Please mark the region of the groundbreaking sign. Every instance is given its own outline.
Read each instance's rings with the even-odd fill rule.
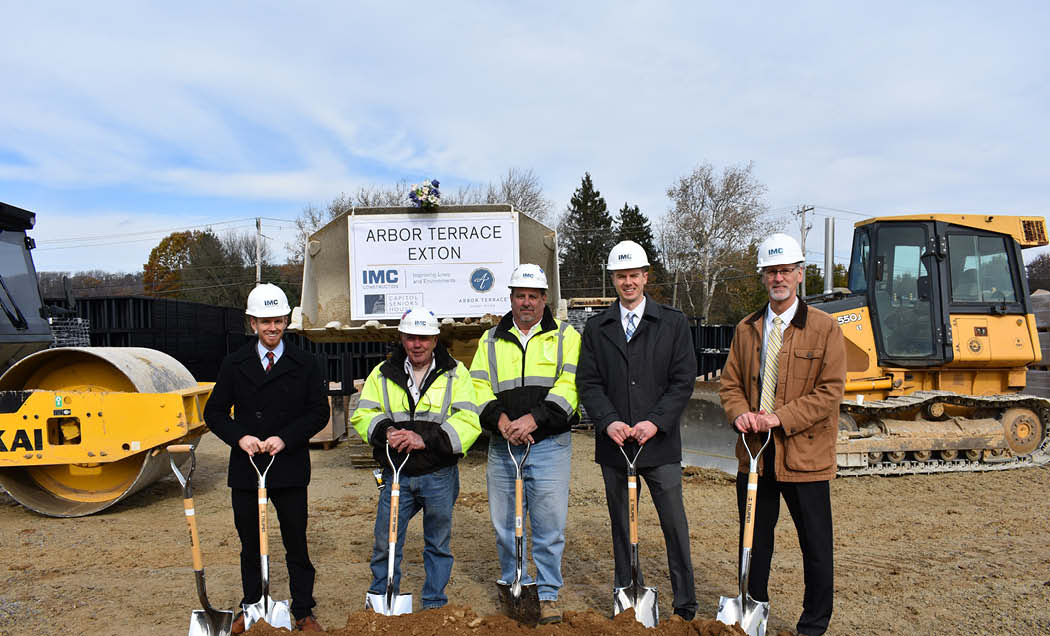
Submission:
[[[510,309],[507,282],[519,258],[516,212],[488,212],[443,214],[438,212],[397,215],[354,215],[349,218],[350,265],[352,292],[351,319],[356,320],[395,319],[414,306],[422,305],[440,317],[476,317],[489,313],[501,316]]]

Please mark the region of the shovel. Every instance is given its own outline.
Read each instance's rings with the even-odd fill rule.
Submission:
[[[251,604],[242,604],[242,608],[245,619],[245,630],[250,629],[255,622],[264,621],[274,628],[281,628],[292,629],[292,624],[289,605],[288,601],[275,602],[269,595],[269,564],[267,514],[268,510],[268,497],[266,487],[266,476],[274,461],[276,456],[271,455],[265,470],[261,472],[256,464],[254,456],[250,456],[250,461],[258,476],[258,486],[260,563],[261,569],[262,591],[260,599],[256,602]]]
[[[767,435],[765,442],[756,454],[752,454],[743,432],[741,437],[750,458],[748,481],[744,517],[743,539],[740,560],[739,593],[738,597],[720,597],[716,620],[728,625],[739,624],[749,636],[764,636],[769,612],[769,602],[757,602],[747,593],[753,539],[755,507],[757,499],[758,461],[771,438],[771,430]]]
[[[531,444],[527,443],[524,453],[519,461],[515,456],[509,441],[507,441],[508,452],[515,465],[516,472],[515,489],[515,577],[513,582],[509,584],[497,582],[498,593],[501,609],[504,614],[524,624],[536,625],[540,617],[538,591],[535,583],[522,585],[521,581],[525,567],[523,519],[523,484],[522,469],[531,449]]]
[[[196,467],[195,446],[188,444],[167,446],[171,467],[183,489],[185,515],[189,526],[194,571],[198,596],[203,608],[192,612],[187,636],[230,636],[234,616],[232,611],[214,609],[210,604],[207,597],[205,577],[193,499],[191,479]],[[185,477],[177,467],[173,455],[175,453],[189,453],[191,460],[190,470]]]
[[[412,595],[394,594],[393,580],[394,576],[394,567],[398,525],[399,501],[399,482],[401,470],[409,459],[410,452],[406,452],[404,460],[396,467],[390,455],[390,446],[387,442],[386,449],[386,456],[393,472],[393,479],[391,485],[390,509],[389,516],[387,585],[385,594],[366,593],[366,609],[371,609],[377,613],[387,616],[401,615],[412,613]]]
[[[614,616],[630,608],[634,608],[636,620],[646,627],[655,627],[659,621],[657,599],[657,589],[653,587],[644,587],[639,583],[640,571],[638,548],[638,524],[637,520],[638,508],[638,484],[636,462],[643,445],[639,445],[633,459],[628,458],[626,451],[620,447],[627,463],[627,478],[629,509],[632,581],[629,587],[616,587],[613,592]]]

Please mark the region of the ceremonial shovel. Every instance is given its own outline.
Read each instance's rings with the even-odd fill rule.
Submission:
[[[629,458],[621,445],[620,449],[627,463],[627,480],[629,507],[632,581],[630,586],[613,588],[614,616],[630,608],[634,608],[636,620],[646,627],[655,627],[658,622],[657,588],[653,587],[644,587],[639,583],[640,571],[638,548],[638,481],[636,467],[636,461],[642,449],[640,444],[632,459]]]
[[[387,587],[385,594],[366,593],[366,609],[371,609],[377,613],[388,616],[408,614],[412,613],[412,596],[401,594],[394,595],[393,578],[398,525],[399,499],[400,492],[399,488],[400,472],[409,459],[410,452],[405,452],[405,458],[399,466],[395,466],[390,454],[390,446],[387,442],[386,449],[387,458],[393,472],[393,478],[391,484],[390,509],[389,514]]]
[[[167,446],[171,467],[183,488],[184,508],[190,531],[191,545],[197,592],[203,609],[192,611],[188,636],[230,636],[234,617],[233,612],[226,610],[216,610],[210,605],[207,595],[204,570],[195,513],[191,481],[196,465],[195,449],[193,445],[185,444]],[[191,465],[188,474],[184,477],[176,465],[172,453],[190,453]]]
[[[262,593],[260,599],[252,604],[243,604],[242,608],[245,619],[245,630],[250,629],[254,623],[263,620],[271,626],[277,628],[292,629],[292,624],[289,605],[288,601],[274,601],[269,595],[269,564],[267,519],[268,505],[268,497],[266,487],[266,476],[274,461],[276,456],[271,455],[265,471],[260,472],[253,456],[250,456],[250,461],[258,476],[258,487],[260,562],[261,567]]]
[[[525,563],[523,507],[523,484],[522,469],[531,449],[531,444],[527,444],[520,461],[515,457],[509,441],[507,441],[508,452],[515,465],[516,472],[515,489],[515,577],[513,582],[509,584],[497,582],[498,594],[502,611],[508,616],[525,624],[536,625],[540,617],[538,591],[535,583],[521,585]]]
[[[752,454],[743,433],[741,437],[750,459],[745,509],[742,548],[740,559],[739,597],[720,597],[717,620],[727,625],[740,624],[741,628],[750,636],[764,636],[769,612],[769,603],[755,601],[747,592],[755,521],[754,517],[757,498],[758,460],[771,439],[771,430],[767,435],[765,442],[756,454]]]

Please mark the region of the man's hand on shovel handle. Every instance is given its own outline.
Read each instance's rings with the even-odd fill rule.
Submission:
[[[639,445],[643,445],[657,433],[658,431],[657,427],[651,421],[646,420],[636,423],[631,429],[631,436],[637,441]]]
[[[622,447],[624,442],[632,436],[632,428],[622,421],[613,421],[606,429],[606,433],[617,445]]]
[[[251,456],[257,453],[263,452],[262,442],[257,437],[250,435],[246,435],[239,439],[238,444],[241,449]]]
[[[387,431],[387,439],[390,444],[396,451],[401,452],[424,449],[425,445],[421,436],[413,431],[402,429],[389,428]]]
[[[756,427],[756,423],[759,415],[753,412],[748,412],[742,414],[735,419],[734,424],[739,432],[744,433],[759,432]]]

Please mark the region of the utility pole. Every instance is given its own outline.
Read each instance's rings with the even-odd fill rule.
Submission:
[[[800,205],[794,214],[800,218],[800,245],[803,257],[805,257],[806,251],[806,238],[808,230],[813,228],[811,224],[807,225],[806,218],[806,213],[814,210],[813,206]],[[803,274],[801,284],[801,295],[804,299],[806,295],[805,267],[805,263],[802,264]]]
[[[261,285],[261,241],[262,237],[261,230],[261,218],[256,216],[256,229],[255,252],[256,276],[256,286]]]

